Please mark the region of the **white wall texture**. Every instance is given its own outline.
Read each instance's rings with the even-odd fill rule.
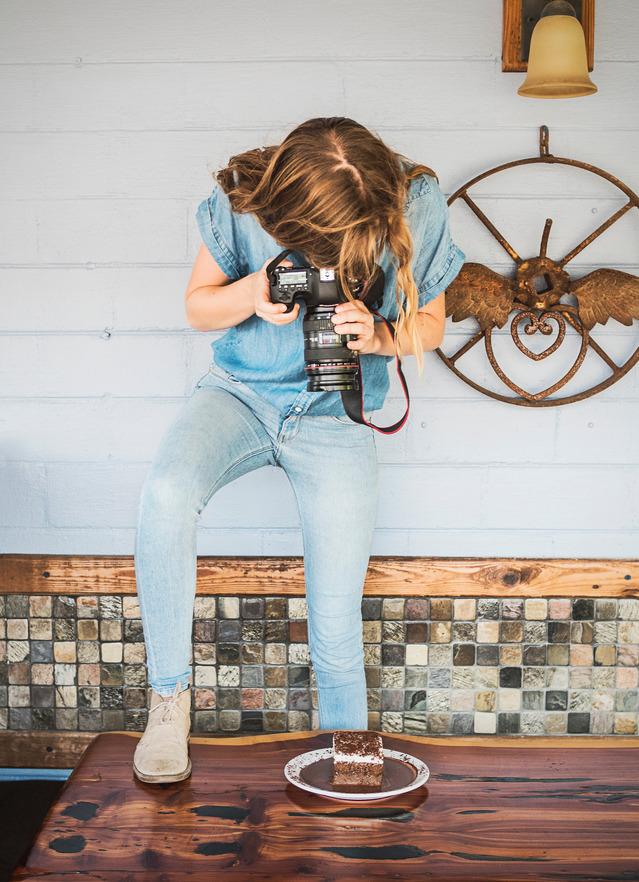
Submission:
[[[515,94],[524,74],[501,73],[501,0],[405,0],[400,4],[366,0],[343,2],[148,0],[3,0],[0,10],[0,204],[2,235],[0,239],[0,551],[20,553],[132,553],[138,493],[160,437],[208,365],[211,334],[192,331],[184,320],[183,293],[199,240],[193,212],[212,187],[211,173],[238,150],[274,142],[310,115],[348,115],[375,129],[391,146],[435,168],[446,196],[483,169],[538,153],[538,126],[549,125],[551,152],[602,166],[639,191],[639,7],[634,0],[598,2],[593,80],[600,86],[597,95],[571,100],[530,100]],[[639,367],[600,395],[563,407],[519,408],[482,395],[451,374],[431,351],[421,380],[410,357],[403,361],[413,400],[409,426],[391,438],[375,434],[383,478],[373,555],[636,557],[639,522],[638,427]],[[470,192],[523,256],[536,255],[545,217],[554,217],[548,253],[558,259],[623,203],[621,193],[597,178],[563,167],[528,166],[488,180]],[[200,554],[302,554],[296,503],[283,471],[268,467],[243,477],[216,493],[202,517],[198,543]],[[639,273],[639,220],[634,209],[566,267],[575,277],[603,265]],[[468,258],[509,273],[514,265],[460,200],[451,206],[451,231]],[[639,343],[639,322],[628,328],[611,320],[593,333],[622,362]],[[508,369],[537,389],[569,362],[563,358],[535,374],[507,352],[503,333],[496,346]],[[393,374],[383,422],[389,423],[404,411],[401,387]],[[447,322],[446,352],[456,349],[476,324]],[[574,392],[607,375],[592,352]],[[480,358],[472,355],[476,375],[490,382]]]

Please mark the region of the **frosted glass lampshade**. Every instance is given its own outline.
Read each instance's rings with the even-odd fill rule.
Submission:
[[[532,32],[526,78],[517,91],[519,95],[537,98],[563,98],[584,96],[596,92],[598,87],[589,78],[584,31],[579,20],[572,15],[554,14],[541,17]]]

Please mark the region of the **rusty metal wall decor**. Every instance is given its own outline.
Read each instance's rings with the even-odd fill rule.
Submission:
[[[448,357],[439,347],[434,351],[454,373],[472,387],[484,394],[507,403],[528,406],[550,406],[569,403],[587,398],[612,385],[628,372],[639,360],[639,345],[623,364],[619,365],[589,333],[596,323],[605,324],[609,317],[629,327],[639,316],[639,277],[616,269],[599,268],[578,279],[572,279],[564,266],[632,208],[639,209],[639,198],[629,187],[608,172],[584,162],[552,155],[549,151],[548,127],[540,126],[539,155],[502,164],[477,175],[454,192],[448,200],[448,206],[460,197],[496,239],[516,265],[515,278],[508,278],[479,263],[466,262],[455,279],[445,291],[446,316],[458,321],[473,316],[480,330]],[[629,198],[626,202],[586,238],[556,262],[548,257],[546,252],[552,219],[546,218],[538,256],[523,259],[468,194],[468,189],[478,182],[505,169],[533,163],[557,163],[577,167],[606,179]],[[567,372],[544,390],[532,394],[522,388],[505,373],[495,357],[492,340],[493,328],[502,328],[514,310],[510,331],[514,345],[533,362],[540,362],[562,346],[568,322],[581,337],[581,345],[575,361]],[[483,338],[487,357],[496,375],[515,395],[502,394],[484,387],[464,374],[456,365],[457,360]],[[568,383],[580,368],[590,347],[612,372],[595,386],[576,394],[550,397]],[[528,337],[538,332],[546,337],[556,332],[556,338],[543,351],[533,352],[520,338],[520,325],[527,319],[524,331]],[[561,301],[565,295],[575,296],[577,307]],[[534,280],[544,278],[545,290],[537,290]]]

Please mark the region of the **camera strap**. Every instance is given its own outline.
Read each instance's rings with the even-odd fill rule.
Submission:
[[[358,373],[360,390],[342,390],[340,394],[347,415],[354,421],[366,425],[384,434],[392,434],[400,430],[408,418],[410,406],[410,398],[407,383],[401,365],[401,361],[395,352],[396,369],[401,382],[406,402],[406,409],[402,417],[394,423],[385,427],[375,425],[364,418],[364,394],[361,364]],[[395,324],[379,313],[376,309],[369,307],[370,311],[384,321],[394,337]]]

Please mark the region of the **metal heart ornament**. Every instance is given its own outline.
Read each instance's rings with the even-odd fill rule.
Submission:
[[[566,323],[559,307],[536,314],[533,310],[523,310],[514,316],[511,323],[511,335],[514,342],[521,352],[532,360],[541,361],[556,351],[561,345],[565,337]],[[485,333],[485,346],[488,358],[495,372],[508,387],[523,397],[531,401],[543,399],[564,386],[572,378],[583,362],[587,351],[589,339],[588,331],[580,324],[578,328],[581,338],[581,345],[575,361],[565,374],[553,384],[540,392],[532,393],[522,388],[506,375],[496,359],[492,345],[492,329],[488,328]],[[519,326],[526,317],[531,320],[524,331],[529,335],[539,332],[545,335],[551,334],[553,330],[547,319],[554,319],[557,325],[557,336],[551,344],[540,352],[533,352],[519,337]]]
[[[514,342],[523,354],[536,361],[543,360],[559,348],[565,336],[566,326],[564,318],[555,312],[545,311],[538,316],[532,310],[524,310],[515,316],[511,324],[511,335]],[[546,316],[557,323],[557,337],[548,347],[540,352],[534,352],[522,341],[519,330],[521,322],[526,318],[530,318],[530,322],[523,331],[530,337],[538,331],[544,335],[550,335],[554,330],[545,318]]]

